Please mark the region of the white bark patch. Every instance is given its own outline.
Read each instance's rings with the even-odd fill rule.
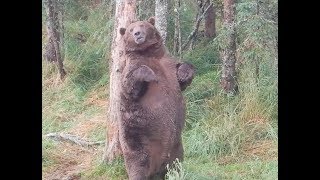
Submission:
[[[159,32],[163,40],[164,45],[165,43],[165,42],[167,34],[167,0],[156,0],[155,3],[155,26],[156,28]]]

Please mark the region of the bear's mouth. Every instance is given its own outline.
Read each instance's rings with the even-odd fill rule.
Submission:
[[[137,37],[135,40],[135,42],[138,44],[140,44],[144,43],[145,39],[143,36],[139,36],[141,37]]]

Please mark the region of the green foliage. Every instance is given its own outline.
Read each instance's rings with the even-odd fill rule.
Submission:
[[[42,165],[44,168],[49,167],[53,164],[54,164],[54,160],[50,158],[49,159],[49,155],[51,151],[51,150],[55,148],[55,142],[51,140],[43,138],[42,141],[42,147],[43,151],[42,158]]]
[[[154,10],[155,6],[155,2],[153,1],[147,0],[149,1],[138,1],[137,4],[138,4],[137,7],[137,19],[142,20],[146,20],[151,17],[156,15]],[[170,6],[167,7],[170,8]]]
[[[78,1],[70,0],[59,1],[64,3],[63,4],[63,5],[66,10],[65,9],[66,15],[65,13],[66,20],[77,20],[85,18],[85,16],[88,16],[88,12],[89,10],[88,5],[89,1],[83,0],[76,0]]]
[[[209,158],[190,158],[182,162],[175,162],[172,168],[170,168],[166,176],[166,180],[192,180],[196,179],[207,180],[233,179],[265,179],[267,180],[278,179],[277,175],[278,173],[278,165],[276,161],[263,161],[258,159],[246,162],[231,163],[229,164],[223,165],[216,163]]]
[[[181,5],[179,9],[178,8],[180,15],[180,20],[181,32],[182,44],[187,38],[193,29],[193,24],[195,19],[195,15],[197,10],[197,7],[196,2],[192,1],[181,1]],[[168,7],[169,10],[167,18],[168,23],[167,32],[167,41],[166,46],[167,46],[169,50],[173,49],[174,29],[174,21],[175,15],[173,10],[174,6],[172,1],[172,6]],[[169,8],[172,7],[171,9]]]
[[[192,63],[195,67],[198,75],[212,71],[212,69],[215,69],[216,71],[217,64],[218,64],[220,60],[219,59],[218,52],[213,50],[215,47],[212,45],[203,45],[199,44],[194,50],[189,51],[184,54],[183,55],[183,59],[187,62],[188,62]]]
[[[111,42],[112,38],[112,31],[113,19],[110,19],[110,15],[104,12],[107,5],[103,5],[99,7],[91,10],[88,10],[89,16],[87,20],[70,21],[66,21],[65,25],[66,31],[66,35],[65,39],[66,45],[66,59],[70,60],[70,66],[72,66],[70,69],[70,80],[74,87],[80,89],[85,93],[89,91],[90,89],[100,87],[105,84],[108,80],[108,61],[109,55],[106,53],[110,51]],[[85,39],[85,43],[78,40],[82,35]],[[99,23],[104,22],[106,23]]]
[[[99,163],[102,161],[98,160],[95,163],[94,169],[91,170],[91,171],[83,173],[82,177],[85,179],[98,179],[96,178],[116,180],[121,179],[127,179],[126,171],[123,165],[124,163],[124,162],[123,158],[116,158],[111,164],[103,163],[105,162]]]

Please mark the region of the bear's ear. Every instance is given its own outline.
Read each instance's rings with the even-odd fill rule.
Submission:
[[[155,24],[155,18],[154,17],[150,17],[148,20],[148,22],[154,26]]]
[[[125,34],[126,28],[120,28],[120,34],[123,35]]]

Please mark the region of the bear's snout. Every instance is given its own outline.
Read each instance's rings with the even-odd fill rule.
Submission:
[[[138,31],[134,33],[135,36],[139,36],[140,35],[140,31]]]
[[[134,37],[136,45],[137,44],[141,44],[145,42],[145,37],[144,33],[138,30],[136,31],[134,31],[133,35]]]

